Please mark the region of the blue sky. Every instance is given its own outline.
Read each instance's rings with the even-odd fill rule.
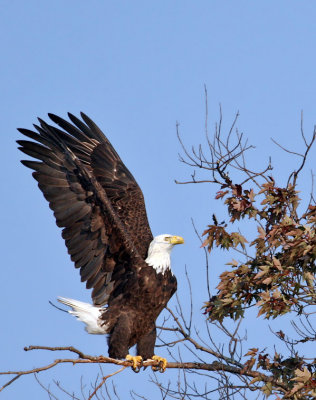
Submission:
[[[19,162],[21,155],[16,149],[17,127],[31,128],[37,116],[44,118],[49,111],[65,117],[68,110],[76,115],[83,110],[101,127],[139,183],[145,196],[150,223],[154,234],[169,232],[182,235],[187,243],[175,249],[173,256],[173,269],[178,278],[179,294],[186,307],[187,289],[184,276],[185,264],[192,279],[198,328],[204,327],[200,309],[206,296],[203,254],[191,224],[192,217],[200,233],[205,229],[213,212],[225,214],[214,199],[214,188],[204,185],[175,185],[174,179],[187,180],[192,170],[178,162],[179,144],[176,137],[176,120],[180,123],[182,139],[188,146],[204,143],[204,84],[208,91],[210,132],[218,118],[218,106],[222,104],[225,128],[229,127],[238,109],[241,115],[237,126],[257,148],[248,154],[251,165],[259,168],[266,165],[270,153],[275,167],[274,175],[281,185],[297,160],[280,151],[271,141],[271,136],[291,149],[304,150],[300,135],[300,114],[303,109],[306,136],[310,135],[316,120],[316,97],[315,50],[316,46],[315,3],[308,1],[184,1],[109,1],[57,0],[53,2],[2,0],[0,6],[1,59],[0,72],[1,101],[2,177],[1,237],[2,251],[1,302],[1,351],[0,370],[25,369],[47,363],[54,358],[51,354],[22,352],[25,345],[73,345],[90,354],[106,354],[107,348],[103,337],[88,336],[74,319],[53,309],[48,303],[59,295],[89,301],[89,295],[71,264],[53,216],[30,174]],[[66,378],[67,387],[80,390],[80,376],[85,374],[86,384],[96,376],[97,369],[60,367],[42,376],[45,383]],[[126,371],[114,379],[120,395],[127,399],[129,389],[133,388],[145,395],[151,392],[146,382],[148,371],[137,375]],[[43,399],[46,395],[31,376],[19,380],[2,394],[3,399],[30,397]],[[216,286],[217,276],[225,268],[223,254],[216,251],[211,261],[212,287]],[[250,328],[258,322],[252,318],[248,323],[249,347],[256,343],[256,331]],[[309,192],[311,161],[302,177],[301,188]],[[105,372],[115,371],[113,366],[105,366]],[[273,345],[273,337],[268,344]]]

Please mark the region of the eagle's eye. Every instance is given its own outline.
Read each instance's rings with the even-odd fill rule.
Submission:
[[[170,236],[166,236],[165,238],[164,236],[164,241],[169,242],[171,237]]]

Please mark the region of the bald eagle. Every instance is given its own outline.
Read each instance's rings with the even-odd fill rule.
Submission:
[[[55,215],[57,226],[63,228],[62,234],[72,261],[80,271],[81,281],[86,283],[87,289],[93,289],[91,294],[93,305],[66,298],[59,298],[59,301],[72,308],[69,312],[85,323],[87,332],[93,334],[106,334],[108,338],[108,353],[111,358],[132,360],[133,369],[138,369],[143,359],[155,359],[161,361],[162,370],[166,365],[166,360],[154,355],[156,332],[155,321],[177,289],[177,281],[170,268],[170,253],[174,245],[183,243],[183,237],[166,234],[153,237],[148,221],[142,192],[133,176],[126,167],[109,141],[95,123],[85,114],[81,113],[82,120],[69,113],[71,123],[53,114],[48,114],[50,118],[59,128],[48,124],[39,118],[39,125],[34,125],[37,132],[26,129],[17,129],[25,136],[33,140],[17,140],[20,151],[38,160],[21,160],[22,164],[34,170],[33,175]],[[137,344],[137,356],[133,357],[127,351]]]

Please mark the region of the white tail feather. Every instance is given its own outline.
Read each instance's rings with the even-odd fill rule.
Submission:
[[[104,312],[104,308],[91,305],[91,304],[67,298],[62,297],[58,297],[58,301],[66,305],[71,307],[73,309],[68,311],[71,314],[75,316],[86,325],[85,328],[86,331],[91,334],[106,334],[106,326],[101,326],[100,321],[100,316],[101,312]]]

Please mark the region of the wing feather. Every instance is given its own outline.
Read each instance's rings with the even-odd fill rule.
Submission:
[[[94,305],[104,305],[118,288],[123,287],[128,278],[138,273],[139,269],[146,265],[143,261],[152,237],[147,218],[143,195],[135,180],[103,133],[91,119],[82,113],[82,121],[69,113],[71,123],[53,114],[48,115],[61,129],[54,127],[39,119],[40,125],[34,125],[37,132],[26,129],[18,129],[22,134],[31,140],[18,140],[19,150],[37,160],[22,160],[23,165],[33,170],[33,176],[37,181],[39,187],[54,213],[57,225],[63,227],[62,234],[72,261],[80,271],[81,280],[86,283],[87,288],[91,288]]]
[[[82,281],[86,281],[93,276],[98,273],[100,269],[102,264],[101,263],[103,255],[101,252],[99,255],[95,254],[95,257],[87,262],[84,267],[81,268],[80,273]]]

